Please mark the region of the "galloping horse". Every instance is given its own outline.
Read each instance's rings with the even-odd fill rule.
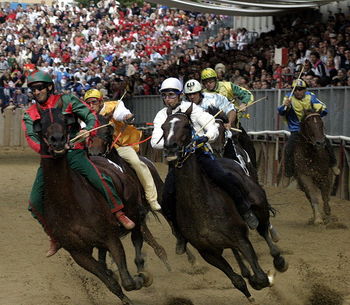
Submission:
[[[270,286],[273,276],[269,277],[260,266],[254,249],[248,237],[248,229],[238,212],[232,199],[228,194],[210,180],[202,170],[195,156],[196,148],[191,145],[193,129],[190,118],[192,106],[185,113],[181,112],[173,114],[169,110],[167,119],[163,125],[165,154],[169,162],[175,162],[176,200],[176,219],[180,230],[183,235],[208,263],[222,270],[230,279],[235,287],[241,291],[248,299],[252,298],[245,282],[239,274],[235,273],[229,264],[222,256],[223,250],[227,248],[231,249],[240,267],[242,276],[246,278],[254,289],[260,289]],[[246,175],[240,167],[229,159],[217,159],[222,166],[233,174],[239,179],[243,179],[242,185],[249,189],[248,195],[254,203],[253,209],[259,220],[258,232],[266,240],[273,258],[275,268],[283,273],[287,268],[287,264],[269,235],[269,211],[266,198],[252,178]],[[243,261],[242,255],[248,262],[253,272],[253,276]]]
[[[123,169],[125,173],[129,175],[133,180],[133,184],[139,186],[140,193],[142,198],[143,204],[147,205],[145,197],[143,193],[143,189],[135,172],[128,163],[123,160],[118,154],[116,150],[112,147],[114,128],[110,125],[98,130],[96,136],[90,137],[90,142],[88,146],[88,151],[91,156],[102,156],[107,158],[116,164],[120,165]],[[167,256],[165,251],[162,246],[159,245],[150,232],[146,224],[144,222],[142,233],[143,231],[145,240],[154,250],[156,254],[163,262],[169,271],[171,269],[167,261]],[[154,165],[150,160],[143,156],[138,156],[149,168],[156,186],[158,194],[158,200],[161,206],[162,191],[164,184],[159,175]],[[188,260],[192,265],[195,263],[195,257],[189,249],[186,249],[186,252]],[[106,125],[108,122],[108,118],[98,114],[98,118],[101,124]],[[173,231],[172,224],[168,222],[169,225]],[[165,217],[167,221],[169,220]]]
[[[326,149],[326,138],[324,132],[324,125],[319,113],[313,110],[305,113],[305,115],[300,125],[300,134],[298,146],[296,145],[294,153],[295,177],[301,190],[303,191],[310,202],[313,212],[313,217],[312,222],[315,224],[322,224],[323,222],[319,206],[323,202],[323,210],[325,215],[329,218],[331,211],[329,204],[329,200],[333,178],[332,170],[329,165],[329,154]]]
[[[69,168],[66,154],[69,147],[68,130],[69,124],[75,122],[71,117],[62,114],[60,109],[54,108],[43,111],[40,119],[34,122],[34,130],[39,134],[41,143],[41,163],[44,179],[44,191],[45,219],[51,231],[52,235],[80,266],[97,276],[108,288],[112,292],[121,299],[124,305],[131,305],[132,303],[124,293],[110,270],[108,270],[104,261],[104,255],[99,255],[100,261],[96,260],[92,255],[94,246],[104,253],[107,249],[111,254],[113,259],[117,265],[123,288],[128,291],[139,289],[149,284],[147,276],[141,273],[133,277],[128,272],[124,249],[119,237],[127,232],[119,226],[116,219],[112,214],[102,194],[91,185],[81,176]],[[143,265],[140,248],[142,244],[140,228],[146,212],[142,210],[142,206],[137,205],[137,194],[125,186],[132,185],[132,181],[120,179],[121,171],[118,173],[109,163],[107,159],[97,156],[94,160],[99,170],[112,178],[119,194],[123,194],[123,199],[128,203],[124,209],[128,216],[133,219],[136,225],[132,232],[132,237],[135,247],[138,247],[136,260],[138,271],[142,271]]]

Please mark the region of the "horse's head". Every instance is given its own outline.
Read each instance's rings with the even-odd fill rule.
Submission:
[[[320,148],[325,146],[326,142],[325,141],[326,139],[324,131],[324,124],[321,117],[319,112],[317,112],[314,110],[307,110],[309,111],[305,111],[305,113],[304,117],[301,122],[301,128],[300,130],[301,134],[306,140],[308,142],[315,146]]]
[[[95,156],[102,156],[107,155],[110,149],[113,139],[114,128],[110,125],[107,126],[99,129],[98,129],[96,134],[95,136],[91,136],[89,140],[88,151],[90,155]],[[108,124],[109,120],[103,116],[98,114],[98,118],[101,125],[103,125]]]
[[[192,125],[190,120],[190,116],[192,111],[192,105],[184,112],[178,111],[177,113],[171,114],[171,109],[167,111],[168,116],[166,120],[162,125],[164,141],[164,154],[168,161],[173,161],[178,159],[183,153],[185,147],[191,142],[192,136]]]
[[[227,115],[223,112],[221,112],[215,119],[215,121],[218,125],[219,134],[216,140],[210,144],[212,148],[215,155],[219,157],[223,157],[225,145],[226,145],[226,134],[225,136],[226,130],[224,124],[228,123],[228,119]],[[208,112],[213,116],[217,114],[217,113],[221,110],[216,107],[212,106],[208,107]]]
[[[34,131],[39,135],[41,142],[41,154],[49,154],[55,156],[60,156],[64,154],[69,147],[68,143],[69,141],[68,131],[68,127],[76,123],[75,117],[71,115],[63,115],[61,109],[57,108],[51,108],[41,112],[41,119],[36,120],[33,125]]]

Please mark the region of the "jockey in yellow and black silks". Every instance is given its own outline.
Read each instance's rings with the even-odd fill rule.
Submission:
[[[113,138],[118,141],[114,142],[114,147],[117,151],[120,157],[124,159],[135,171],[140,182],[144,188],[146,200],[147,200],[153,210],[160,210],[161,206],[158,204],[157,191],[152,175],[147,165],[142,161],[140,159],[137,153],[139,150],[139,145],[132,145],[139,142],[142,136],[142,132],[133,126],[126,123],[127,120],[133,118],[133,114],[125,106],[122,100],[114,101],[103,101],[102,93],[96,89],[92,89],[87,91],[84,97],[84,101],[91,107],[92,111],[110,119],[114,127],[114,133]]]
[[[245,109],[248,105],[254,101],[254,96],[250,91],[231,82],[225,81],[219,81],[217,74],[215,70],[211,68],[205,68],[201,73],[201,78],[204,88],[203,92],[213,93],[217,93],[222,95],[226,97],[230,102],[234,103],[236,109],[239,110],[236,121],[233,127],[240,128],[242,131],[238,137],[238,141],[242,147],[246,150],[250,157],[252,163],[255,168],[257,167],[256,160],[256,154],[254,146],[250,138],[239,121],[242,117],[249,118],[249,114],[243,114]]]
[[[326,105],[318,99],[314,93],[307,91],[307,86],[304,80],[298,79],[293,81],[292,87],[295,88],[293,94],[289,93],[284,97],[282,105],[278,107],[278,111],[281,116],[285,117],[291,134],[286,145],[285,152],[285,175],[289,178],[294,175],[294,149],[299,139],[300,123],[304,116],[306,110],[316,109],[315,111],[319,112],[321,117],[325,116],[328,113]],[[326,145],[330,158],[330,165],[335,175],[339,174],[339,170],[335,163],[337,163],[333,148],[326,137]]]
[[[36,71],[28,76],[27,83],[34,96],[36,103],[29,107],[24,114],[22,124],[25,134],[26,139],[30,147],[37,152],[41,153],[40,143],[38,134],[33,130],[33,122],[40,118],[40,111],[52,108],[60,108],[63,114],[73,114],[77,121],[79,119],[85,123],[85,128],[81,129],[78,123],[73,125],[70,130],[70,137],[71,139],[80,134],[83,142],[87,136],[87,131],[92,129],[98,125],[98,121],[95,115],[91,111],[89,107],[72,94],[54,95],[54,85],[50,75],[40,71]],[[105,175],[101,174],[88,158],[85,150],[85,146],[81,141],[69,149],[67,153],[67,158],[69,166],[84,177],[102,193],[110,207],[112,213],[116,213],[117,220],[126,228],[131,229],[136,225],[122,213],[123,204],[115,189],[111,178]],[[43,200],[44,192],[43,170],[39,167],[32,189],[30,196],[29,209],[34,217],[41,223],[47,234],[51,237],[50,248],[47,254],[48,257],[53,255],[59,250],[60,246],[51,236],[51,228],[48,227],[45,221],[45,209]]]

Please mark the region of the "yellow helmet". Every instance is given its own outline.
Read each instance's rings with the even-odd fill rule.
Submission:
[[[95,89],[91,89],[87,91],[84,96],[84,101],[85,101],[91,98],[95,98],[101,100],[103,96],[101,92],[99,90]]]
[[[298,80],[294,80],[292,84],[293,89],[294,87],[307,88],[307,84],[305,83],[306,82],[300,79],[296,79]]]
[[[205,68],[201,73],[201,79],[204,80],[211,78],[217,78],[217,74],[214,69],[210,68]]]

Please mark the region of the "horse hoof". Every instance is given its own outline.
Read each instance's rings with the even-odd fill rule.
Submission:
[[[255,299],[253,297],[249,297],[247,298],[250,303],[255,303]]]
[[[135,285],[133,290],[140,290],[144,285],[144,280],[142,276],[141,275],[137,275],[133,277],[133,278]]]
[[[270,270],[271,271],[268,271],[267,275],[269,283],[269,287],[272,287],[274,284],[274,279],[276,274],[275,272]]]
[[[139,272],[138,274],[141,278],[142,276],[143,282],[143,287],[150,287],[153,283],[153,277],[149,272],[143,271],[144,272]]]

